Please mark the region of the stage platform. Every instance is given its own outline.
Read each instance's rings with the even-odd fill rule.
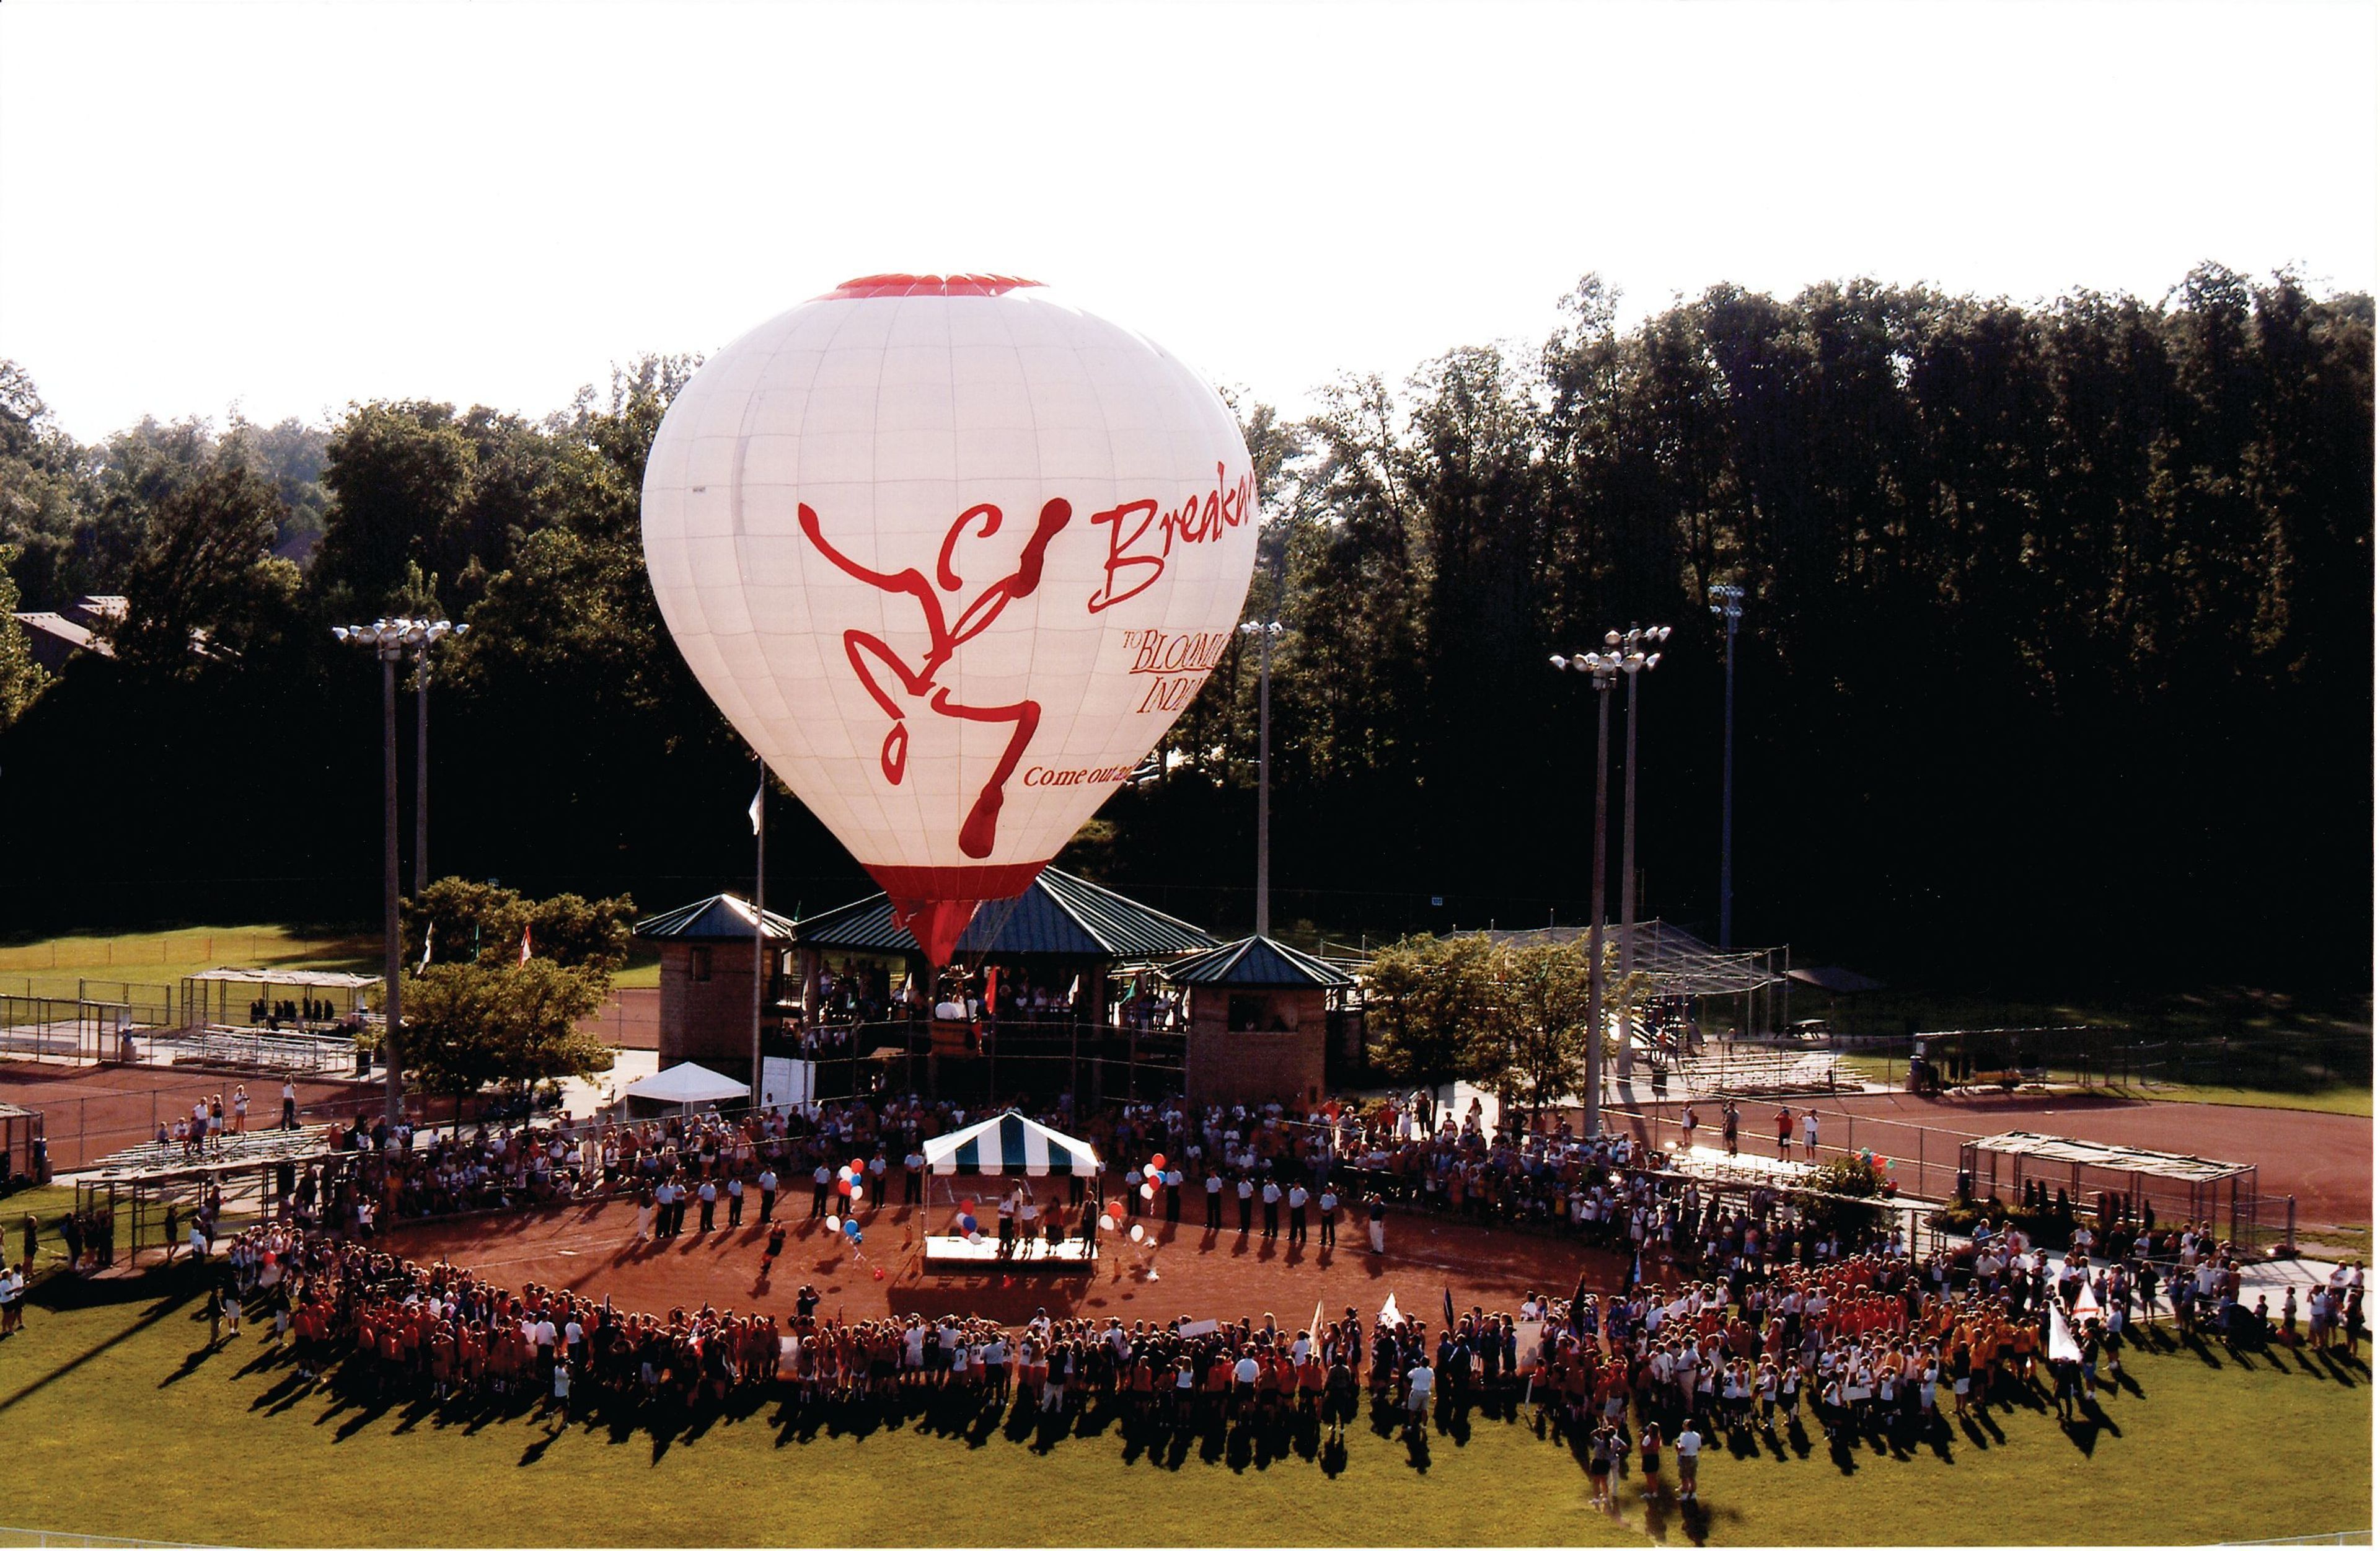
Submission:
[[[965,1237],[954,1235],[928,1235],[925,1244],[925,1259],[928,1270],[939,1274],[978,1275],[1022,1271],[1056,1275],[1090,1272],[1096,1269],[1097,1252],[1078,1236],[1069,1236],[1053,1251],[1044,1239],[1038,1238],[1029,1244],[1019,1244],[1006,1259],[1001,1256],[996,1238],[985,1234],[979,1243],[970,1243]]]

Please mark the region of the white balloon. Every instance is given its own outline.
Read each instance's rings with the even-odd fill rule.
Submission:
[[[831,1215],[825,1218],[825,1228],[830,1234],[841,1231],[841,1221],[838,1216]]]
[[[1130,1229],[1129,1236],[1132,1241],[1136,1242],[1142,1241],[1147,1231],[1142,1225],[1135,1224]]]
[[[1252,465],[1232,413],[1196,373],[1146,338],[1066,305],[1037,284],[1005,277],[886,275],[856,280],[760,325],[714,355],[674,398],[651,447],[642,500],[645,551],[661,613],[694,673],[735,727],[886,888],[899,918],[937,962],[945,962],[980,900],[1014,898],[1131,772],[1199,689],[1230,640],[1247,589],[1258,527]]]

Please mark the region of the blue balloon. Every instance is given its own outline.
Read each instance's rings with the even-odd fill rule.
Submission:
[[[976,1218],[970,1214],[961,1216],[960,1223],[963,1231],[969,1233],[978,1232],[978,1225]]]
[[[852,1245],[856,1247],[864,1242],[864,1233],[855,1227],[849,1231],[849,1238]]]
[[[861,1229],[856,1219],[846,1218],[844,1224],[844,1230],[847,1236],[856,1240],[860,1237]]]

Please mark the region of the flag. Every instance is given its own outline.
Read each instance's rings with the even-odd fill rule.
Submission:
[[[764,776],[749,809],[749,813],[753,833],[757,838],[761,833],[766,780]]]
[[[1457,1322],[1454,1307],[1451,1301],[1451,1289],[1442,1283],[1442,1300],[1444,1318],[1444,1328],[1450,1335],[1454,1329]]]
[[[1402,1324],[1404,1317],[1398,1306],[1395,1295],[1391,1291],[1383,1306],[1380,1316],[1383,1321],[1392,1325]]]
[[[2048,1350],[2049,1361],[2081,1362],[2081,1351],[2062,1311],[2053,1298],[2049,1309],[2050,1319]]]
[[[1316,1344],[1318,1351],[1322,1338],[1324,1303],[1318,1297],[1312,1322],[1308,1327],[1308,1331]]]
[[[419,967],[417,972],[425,971],[431,961],[434,942],[434,922],[425,926],[425,935],[424,947]]]
[[[2105,1313],[2094,1291],[2090,1278],[2086,1276],[2082,1282],[2075,1308],[2077,1317],[2099,1317]]]
[[[1583,1329],[1585,1317],[1585,1278],[1583,1270],[1579,1276],[1571,1303],[1570,1318],[1574,1332]]]
[[[519,963],[524,966],[528,964],[532,957],[531,937],[531,928],[525,924],[523,936],[519,953]]]

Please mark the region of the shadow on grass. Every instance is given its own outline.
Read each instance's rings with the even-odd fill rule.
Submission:
[[[189,1262],[152,1266],[138,1276],[87,1277],[55,1275],[42,1280],[26,1297],[30,1305],[52,1315],[147,1301],[151,1303],[132,1323],[40,1377],[30,1381],[0,1399],[0,1414],[165,1319],[202,1295],[212,1270]],[[192,1371],[212,1353],[211,1349],[193,1353],[185,1360],[183,1374]]]

